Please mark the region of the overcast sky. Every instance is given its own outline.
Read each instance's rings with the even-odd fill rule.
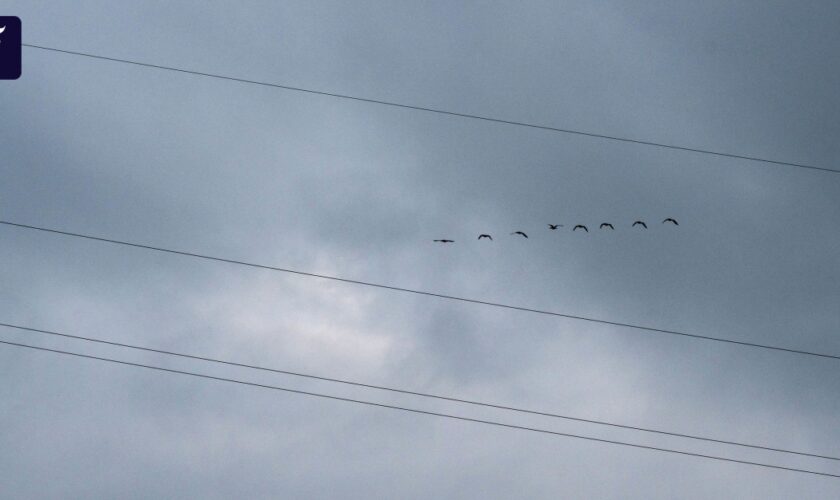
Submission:
[[[23,77],[0,83],[0,219],[308,271],[640,325],[840,355],[840,175],[641,146],[335,99],[23,48]],[[23,42],[232,76],[599,133],[840,169],[840,6],[836,1],[578,2],[112,2],[5,2],[2,13],[22,18]],[[840,362],[735,346],[399,293],[104,244],[2,226],[0,230],[0,322],[576,416],[840,457]],[[838,498],[840,480],[414,415],[0,346],[0,488],[8,498]],[[838,463],[445,403],[111,348],[1,328],[0,339],[336,395],[617,440],[840,474]],[[636,218],[649,222],[648,231],[630,229]],[[577,223],[589,225],[589,234],[569,231]],[[660,224],[666,216],[678,219],[678,228]],[[615,232],[595,229],[611,221]]]

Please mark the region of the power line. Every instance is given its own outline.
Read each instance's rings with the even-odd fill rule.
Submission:
[[[274,83],[178,68],[69,50],[23,43],[23,46],[47,51],[139,66],[231,81],[323,96],[401,108],[483,121],[543,130],[558,133],[568,134],[654,147],[669,149],[736,159],[835,173],[840,173],[840,170],[798,163],[788,162],[690,147],[634,139],[537,124],[445,110],[376,99],[329,92]]]
[[[454,415],[368,401],[293,389],[277,386],[257,383],[149,365],[84,354],[17,343],[0,340],[0,344],[37,350],[129,366],[144,368],[158,371],[238,384],[339,401],[408,412],[500,427],[527,431],[617,445],[707,459],[728,462],[816,475],[840,479],[840,475],[810,470],[787,467],[743,460],[651,446],[561,432],[494,421]]]
[[[302,271],[189,252],[101,237],[0,220],[0,224],[8,226],[56,234],[173,254],[273,271],[318,278],[345,283],[444,299],[525,312],[590,322],[633,329],[641,331],[672,335],[695,339],[797,354],[836,360],[840,360],[840,355],[828,354],[756,343],[689,333],[673,330],[664,329],[550,311],[468,298],[364,281]]]
[[[378,385],[369,384],[346,380],[248,364],[139,346],[107,340],[81,336],[22,326],[0,322],[0,326],[31,332],[120,347],[161,354],[263,371],[360,387],[466,404],[523,413],[632,430],[717,443],[797,455],[839,461],[838,457],[829,456],[770,447],[680,433],[633,426],[521,408],[454,397],[438,395]]]

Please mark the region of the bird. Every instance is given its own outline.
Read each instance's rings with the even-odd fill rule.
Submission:
[[[479,240],[483,238],[487,238],[491,240],[492,241],[493,239],[491,235],[487,234],[482,234],[478,236],[478,238]]]
[[[561,224],[548,224],[548,225],[551,230],[555,230],[559,228],[557,227],[563,227],[563,225]]]
[[[455,240],[443,239],[437,239],[432,241],[435,241],[433,242],[448,243],[453,243],[454,241]]]
[[[524,238],[528,238],[527,234],[521,231],[517,231],[510,234],[513,235],[520,235],[524,237]]]
[[[645,222],[638,220],[632,224],[632,227],[635,227],[636,225],[640,225],[647,229],[647,226]]]
[[[576,229],[580,228],[588,232],[588,228],[586,226],[578,224],[579,225],[574,226],[573,231],[578,230]]]
[[[599,226],[601,229],[608,228],[612,230],[614,230],[614,228],[612,224],[610,223],[605,223],[607,222],[600,224],[600,226]]]
[[[679,225],[677,221],[675,219],[671,218],[667,218],[662,221],[663,224],[667,222],[670,222],[674,224],[675,225]]]

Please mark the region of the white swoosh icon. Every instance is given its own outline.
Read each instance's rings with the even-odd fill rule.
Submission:
[[[0,27],[0,34],[2,34],[5,30],[6,26],[2,26],[4,27]]]

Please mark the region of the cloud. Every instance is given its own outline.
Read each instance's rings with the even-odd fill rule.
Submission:
[[[840,291],[837,185],[834,176],[343,101],[24,49],[24,78],[4,84],[4,120],[0,125],[0,207],[2,218],[270,265],[567,313],[822,352],[840,352],[836,306]],[[628,3],[467,7],[438,3],[410,6],[303,2],[161,6],[147,1],[121,7],[93,1],[57,4],[48,11],[20,2],[8,9],[24,19],[25,41],[261,80],[598,132],[829,166],[837,154],[836,69],[824,61],[837,47],[834,5],[751,7],[720,2],[667,7]],[[0,318],[8,322],[263,365],[668,430],[838,455],[835,417],[840,409],[835,363],[399,293],[0,228]],[[0,448],[6,488],[14,497],[452,497],[746,498],[831,497],[837,488],[830,480],[452,422],[2,348],[0,352]],[[3,331],[7,339],[321,392],[675,448],[831,471],[831,464],[455,405]],[[571,224],[613,222],[616,232],[571,233]],[[630,231],[637,217],[649,222],[648,232]],[[450,248],[430,244],[440,236],[457,240]],[[678,229],[659,224],[669,215],[681,221]],[[528,241],[507,236],[517,229],[529,233]],[[483,231],[494,235],[494,242],[475,241]],[[548,223],[566,223],[564,230],[548,232]]]

